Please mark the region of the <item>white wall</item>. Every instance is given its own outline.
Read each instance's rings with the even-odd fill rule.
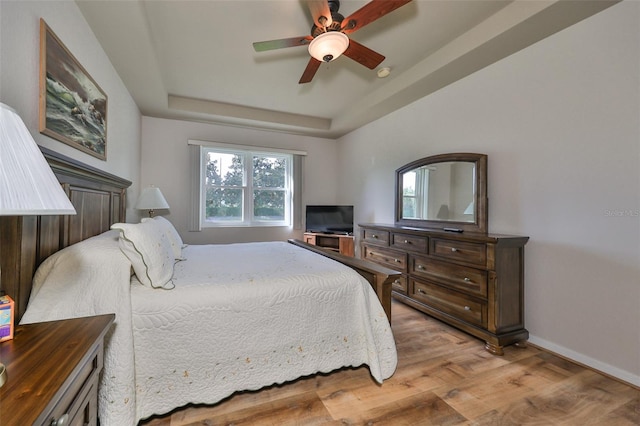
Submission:
[[[640,2],[624,2],[561,32],[344,137],[339,140],[340,199],[356,202],[356,222],[393,222],[394,169],[418,158],[448,152],[479,152],[488,154],[489,231],[531,236],[525,250],[526,323],[532,342],[640,386]]]
[[[152,184],[160,188],[171,208],[168,214],[162,214],[172,222],[186,243],[202,244],[279,240],[302,237],[302,231],[287,227],[242,228],[204,228],[199,232],[189,232],[187,227],[189,214],[190,189],[190,168],[187,141],[191,139],[198,140],[306,151],[307,155],[304,161],[303,194],[303,204],[331,204],[336,202],[337,167],[336,163],[337,149],[335,140],[308,137],[192,122],[143,117],[142,124],[142,187]]]
[[[9,1],[1,0],[0,8],[0,101],[14,108],[22,118],[37,143],[42,146],[100,169],[132,181],[133,185],[128,192],[127,213],[128,220],[136,221],[139,213],[131,208],[131,196],[138,193],[140,158],[140,113],[129,93],[84,19],[75,2],[71,1]],[[108,96],[107,131],[107,161],[103,161],[39,133],[38,115],[39,101],[39,18],[44,20]]]

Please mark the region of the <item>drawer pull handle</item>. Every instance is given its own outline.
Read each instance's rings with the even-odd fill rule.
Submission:
[[[422,289],[418,289],[418,292],[425,295],[428,294]]]
[[[453,252],[458,252],[458,249],[454,247],[452,247],[451,250]]]
[[[378,235],[374,234],[373,233],[372,238],[377,239],[378,237]]]
[[[419,270],[424,270],[425,268],[423,265],[419,264],[417,266],[418,271]]]
[[[399,279],[396,279],[393,283],[393,284],[398,285],[400,285],[401,284]]]
[[[464,277],[464,281],[467,282],[472,282],[470,278],[466,277]]]
[[[404,244],[411,244],[411,242],[407,240],[404,240]]]
[[[464,306],[464,310],[466,311],[470,311],[472,309],[468,306]]]
[[[51,426],[67,426],[69,423],[69,414],[65,414],[58,419],[51,422]]]
[[[400,260],[396,258],[395,257],[394,262],[399,263],[400,263]]]

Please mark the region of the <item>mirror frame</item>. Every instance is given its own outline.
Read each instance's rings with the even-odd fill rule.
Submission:
[[[452,228],[468,232],[488,233],[488,208],[487,185],[487,155],[474,153],[449,153],[426,157],[407,164],[396,170],[395,195],[396,199],[395,214],[395,222],[397,226],[403,226],[423,228],[434,228],[439,229]],[[448,221],[425,219],[406,219],[402,217],[403,195],[403,188],[402,177],[404,173],[413,169],[442,162],[471,162],[475,164],[475,179],[476,183],[475,204],[475,222]]]

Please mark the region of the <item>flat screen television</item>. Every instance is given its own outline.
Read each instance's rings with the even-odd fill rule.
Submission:
[[[333,234],[353,234],[353,206],[347,205],[308,205],[306,208],[306,231],[309,232]]]

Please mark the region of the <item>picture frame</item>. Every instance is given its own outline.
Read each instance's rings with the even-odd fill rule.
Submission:
[[[42,18],[40,20],[40,63],[39,128],[40,132],[95,157],[107,161],[107,123],[108,97],[86,70],[53,32]]]

